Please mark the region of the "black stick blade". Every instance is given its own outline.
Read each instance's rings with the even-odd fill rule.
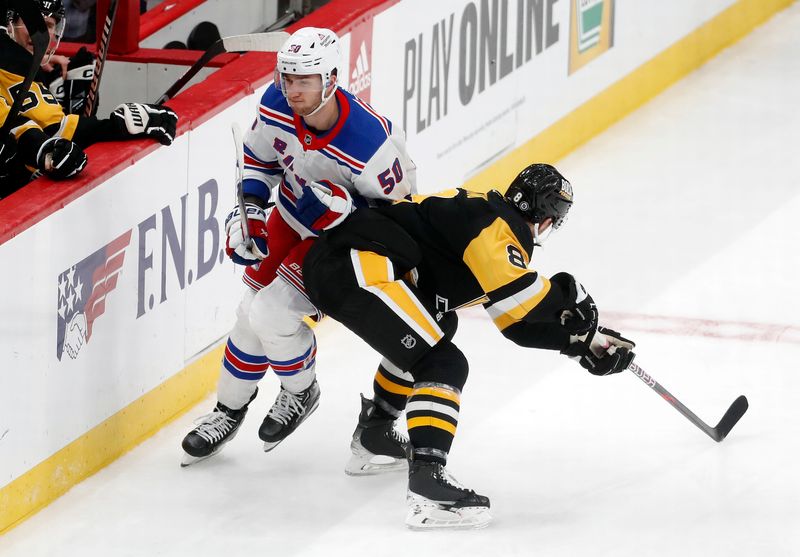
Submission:
[[[746,412],[749,406],[747,399],[743,394],[736,399],[723,416],[718,424],[714,429],[714,438],[717,442],[721,442]]]

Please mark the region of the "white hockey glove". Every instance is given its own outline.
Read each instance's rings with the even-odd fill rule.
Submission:
[[[580,336],[572,335],[570,345],[560,352],[575,360],[585,369],[594,375],[602,376],[621,372],[627,368],[636,356],[632,351],[635,346],[634,342],[625,338],[619,333],[598,325],[597,329]]]
[[[71,141],[62,138],[54,137],[46,140],[39,149],[36,159],[39,171],[54,179],[64,179],[73,177],[84,169],[88,161],[87,156],[79,146]]]
[[[335,227],[347,218],[354,209],[352,196],[348,190],[343,187],[326,180],[321,180],[302,187],[303,192],[296,205],[299,219],[303,225],[316,232]]]
[[[164,145],[170,145],[175,137],[178,116],[171,109],[163,105],[132,103],[120,104],[111,114],[111,118],[120,133],[128,137],[145,136],[154,138]]]
[[[238,204],[228,215],[225,222],[225,228],[227,236],[226,253],[235,263],[247,266],[257,264],[269,255],[267,239],[266,220],[266,213],[262,208],[252,203],[246,203],[247,216],[243,224]],[[250,242],[245,244],[242,226],[246,226],[250,237]]]
[[[94,56],[85,47],[81,47],[79,51],[69,60],[66,77],[62,79],[60,75],[48,85],[49,88],[67,114],[82,114],[88,93],[94,74]]]

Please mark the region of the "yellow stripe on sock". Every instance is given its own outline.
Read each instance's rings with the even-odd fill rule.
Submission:
[[[456,426],[444,420],[429,416],[424,417],[415,417],[407,420],[407,428],[410,430],[416,427],[435,427],[447,431],[454,436],[456,431]]]
[[[388,392],[395,394],[404,395],[409,396],[413,390],[411,388],[395,383],[378,371],[375,375],[375,381],[384,389]]]

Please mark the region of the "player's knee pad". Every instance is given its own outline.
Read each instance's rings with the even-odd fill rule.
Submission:
[[[466,382],[468,374],[468,362],[462,351],[449,340],[442,340],[429,351],[411,368],[410,372],[414,378],[414,382],[431,382],[449,385],[461,390]]]
[[[279,276],[255,295],[249,309],[249,321],[252,328],[263,341],[273,338],[289,337],[298,333],[300,329],[308,327],[303,321],[304,316],[316,313],[315,309],[305,296]]]

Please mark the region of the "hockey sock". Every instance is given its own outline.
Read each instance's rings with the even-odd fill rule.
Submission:
[[[460,391],[452,386],[439,383],[427,382],[415,384],[407,405],[407,422],[410,441],[414,449],[414,459],[445,463],[456,431],[460,406]]]
[[[445,464],[456,430],[460,405],[460,394],[468,375],[468,362],[462,352],[449,340],[443,340],[437,344],[413,366],[411,372],[415,381],[406,409],[409,436],[414,452],[414,459],[426,460]]]
[[[397,419],[406,406],[407,400],[412,391],[413,385],[413,377],[408,373],[403,371],[385,358],[379,365],[375,375],[373,385],[374,395],[373,399],[377,407],[378,417]]]

